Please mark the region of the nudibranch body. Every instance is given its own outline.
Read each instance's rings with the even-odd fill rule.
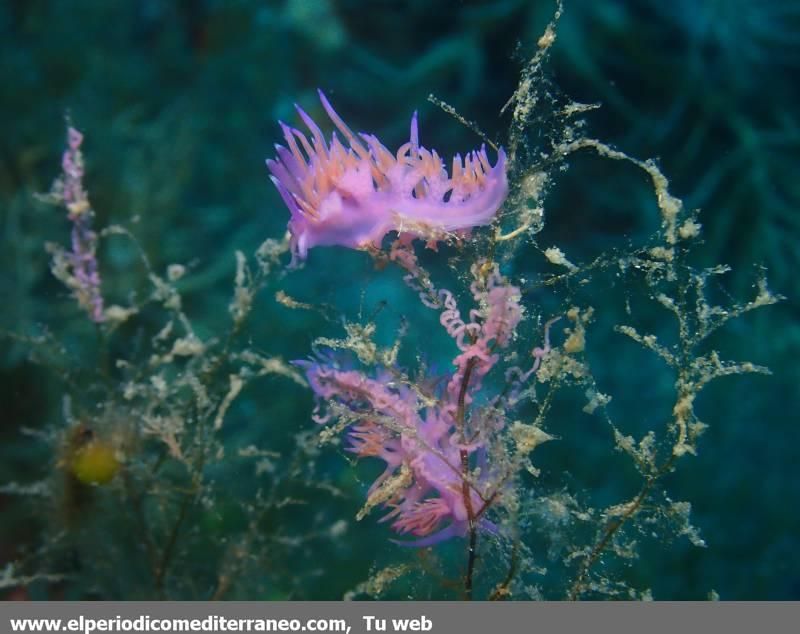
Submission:
[[[491,222],[508,194],[505,151],[500,147],[496,164],[490,165],[485,146],[464,156],[455,155],[449,176],[440,155],[419,145],[417,113],[411,119],[410,139],[393,154],[372,134],[354,134],[334,110],[321,90],[319,96],[326,112],[347,143],[342,143],[334,131],[329,143],[312,118],[297,106],[299,115],[311,133],[310,141],[302,131],[280,123],[288,147],[276,145],[277,157],[266,161],[272,180],[291,213],[289,228],[293,258],[305,259],[310,248],[323,245],[337,245],[352,248],[380,247],[382,239],[391,231],[432,242]]]

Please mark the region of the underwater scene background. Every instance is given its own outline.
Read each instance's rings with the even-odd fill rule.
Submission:
[[[562,8],[551,0],[387,0],[175,1],[10,0],[1,4],[0,299],[0,595],[8,599],[580,599],[800,599],[800,302],[800,178],[800,2],[792,0],[570,0]],[[418,110],[419,144],[449,159],[486,144],[493,167],[501,145],[508,154],[508,197],[495,216],[439,234],[429,225],[396,224],[382,242],[351,249],[338,235],[301,258],[285,237],[290,214],[264,163],[286,142],[279,120],[312,136],[295,103],[330,136],[334,127],[316,91],[320,88],[353,131],[374,134],[393,153],[409,140],[409,121]],[[400,163],[420,156],[413,141]],[[477,187],[488,192],[475,157]]]

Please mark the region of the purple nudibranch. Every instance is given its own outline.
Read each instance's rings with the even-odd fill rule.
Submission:
[[[384,235],[392,231],[432,243],[491,222],[508,194],[505,151],[500,147],[495,165],[490,164],[485,146],[462,157],[457,154],[453,159],[450,175],[437,152],[420,146],[416,111],[411,120],[410,139],[393,154],[373,134],[354,134],[333,108],[323,93],[319,91],[321,103],[332,122],[345,139],[342,143],[334,130],[329,142],[312,118],[297,105],[297,112],[311,134],[310,139],[301,131],[280,122],[287,146],[276,145],[277,157],[266,161],[273,182],[291,213],[288,226],[293,259],[305,259],[310,248],[322,245],[338,245],[356,249],[372,247],[379,248]]]

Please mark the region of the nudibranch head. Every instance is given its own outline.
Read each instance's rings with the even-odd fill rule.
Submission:
[[[289,228],[293,258],[305,259],[310,248],[322,245],[337,245],[352,248],[379,247],[384,236],[391,231],[432,242],[491,222],[508,194],[505,151],[500,147],[495,165],[490,164],[485,147],[467,154],[462,161],[460,154],[454,157],[450,174],[438,154],[419,145],[417,113],[411,119],[410,139],[393,154],[373,135],[352,133],[320,90],[319,96],[326,113],[344,138],[343,143],[335,131],[328,142],[312,118],[297,106],[298,114],[312,135],[310,139],[301,131],[280,123],[287,146],[276,145],[277,157],[266,161],[272,180],[290,211]]]

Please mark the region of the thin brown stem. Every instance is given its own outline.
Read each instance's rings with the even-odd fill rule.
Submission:
[[[477,528],[474,520],[470,518],[469,527],[469,535],[468,558],[467,570],[465,578],[465,599],[471,601],[473,597],[473,583],[474,569],[476,560],[477,542]]]
[[[472,503],[470,480],[470,474],[469,455],[467,449],[460,449],[460,455],[462,474],[462,493],[468,519],[469,534],[468,557],[467,568],[465,578],[465,600],[473,600],[473,587],[474,569],[476,560],[477,540],[477,522]],[[462,441],[465,442],[465,408],[466,396],[472,372],[477,362],[477,358],[473,358],[468,361],[459,390],[455,422]]]
[[[193,495],[186,495],[183,500],[176,520],[172,527],[168,540],[156,569],[155,587],[160,599],[164,599],[164,584],[166,573],[170,563],[181,527],[186,518],[193,499]]]
[[[673,455],[653,474],[647,477],[639,492],[622,515],[608,522],[602,535],[583,562],[575,579],[567,595],[567,599],[573,601],[578,599],[585,587],[585,581],[591,568],[610,543],[613,538],[623,525],[637,513],[649,493],[658,480],[671,469],[676,457]]]
[[[511,559],[508,572],[505,578],[495,589],[489,597],[489,601],[505,600],[510,594],[508,589],[517,571],[519,558],[519,538],[516,534],[512,546]]]
[[[471,377],[473,371],[478,360],[476,357],[472,357],[467,363],[459,391],[455,421],[457,429],[461,437],[462,442],[466,443],[465,426],[465,409],[466,395]]]

